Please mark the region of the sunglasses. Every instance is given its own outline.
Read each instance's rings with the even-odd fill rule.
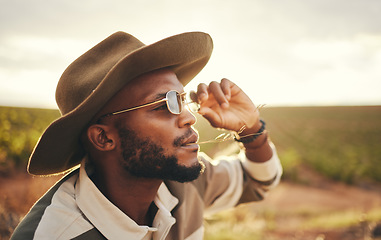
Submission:
[[[165,94],[165,98],[149,103],[148,103],[127,109],[122,110],[106,114],[99,117],[97,122],[106,117],[112,116],[131,111],[150,106],[164,102],[166,102],[166,105],[169,112],[175,115],[180,115],[186,105],[192,112],[198,112],[201,106],[197,102],[191,101],[186,103],[186,92],[180,94],[180,93],[175,90],[170,90]],[[238,133],[223,133],[218,136],[214,139],[200,142],[197,144],[217,143],[226,141],[236,139],[237,134],[242,132],[246,126],[244,125]],[[261,133],[249,134],[250,135],[241,136],[241,138],[255,135],[259,135],[263,133],[262,131]],[[261,104],[256,108],[260,111],[266,104]]]
[[[106,117],[112,116],[131,111],[150,106],[158,104],[166,101],[166,105],[169,112],[173,114],[178,115],[182,112],[185,106],[188,106],[189,108],[192,112],[196,112],[198,111],[200,107],[198,103],[196,102],[186,102],[186,94],[185,92],[180,94],[180,93],[175,90],[172,90],[168,91],[163,99],[141,105],[127,109],[122,110],[106,114],[99,117],[98,121]]]

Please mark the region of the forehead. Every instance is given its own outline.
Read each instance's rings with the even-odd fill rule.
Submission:
[[[176,90],[179,92],[183,92],[183,85],[179,81],[175,73],[169,69],[159,69],[142,75],[132,80],[127,84],[107,103],[102,112],[108,112],[117,111],[123,108],[133,107],[142,104],[152,101],[157,100],[158,96],[162,95],[171,90]]]
[[[170,90],[176,90],[182,93],[183,87],[179,81],[175,73],[169,69],[160,69],[142,75],[134,79],[126,85],[122,91],[128,94],[132,94],[138,99],[144,99],[152,95],[156,95],[162,93],[164,93]]]

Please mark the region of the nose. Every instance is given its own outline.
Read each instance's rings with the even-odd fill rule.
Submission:
[[[179,127],[185,127],[194,125],[196,122],[196,117],[187,109],[189,108],[184,108],[182,112],[179,115],[178,119],[178,123]]]

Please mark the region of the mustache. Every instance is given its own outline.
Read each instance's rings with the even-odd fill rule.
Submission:
[[[176,147],[180,147],[184,142],[184,140],[188,139],[193,133],[192,129],[189,128],[185,134],[179,137],[175,138],[174,142],[173,143],[174,146]]]

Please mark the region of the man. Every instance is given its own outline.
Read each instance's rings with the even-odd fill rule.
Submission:
[[[192,127],[196,120],[193,114],[188,110],[183,87],[202,69],[209,59],[212,51],[212,40],[208,34],[197,32],[179,34],[147,46],[129,34],[117,32],[100,43],[73,62],[64,72],[57,86],[56,97],[62,116],[50,125],[41,137],[29,160],[28,171],[35,175],[47,175],[71,171],[38,201],[14,232],[12,239],[203,239],[203,213],[211,213],[246,202],[264,199],[264,193],[279,182],[282,169],[274,148],[268,140],[268,133],[256,107],[242,90],[229,80],[223,79],[220,83],[200,84],[192,99],[200,105],[198,112],[208,120],[212,126],[236,132],[235,139],[243,145],[243,153],[230,159],[223,159],[212,165],[206,156],[198,153],[198,135]]]

